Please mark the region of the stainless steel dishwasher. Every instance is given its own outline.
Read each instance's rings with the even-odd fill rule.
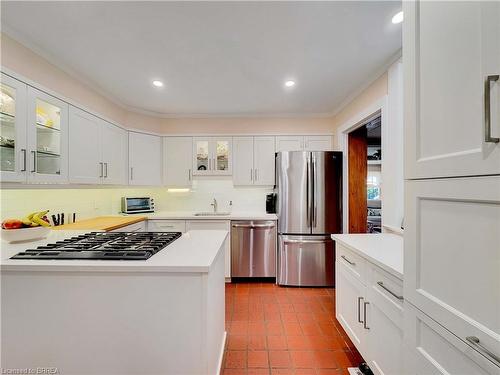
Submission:
[[[231,221],[231,277],[276,277],[276,221]]]

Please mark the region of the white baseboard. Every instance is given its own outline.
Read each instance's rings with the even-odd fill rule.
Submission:
[[[224,332],[223,341],[221,347],[221,351],[219,355],[218,368],[218,370],[217,375],[220,375],[222,371],[223,361],[224,357],[224,353],[226,344],[227,337],[227,333],[226,331]]]

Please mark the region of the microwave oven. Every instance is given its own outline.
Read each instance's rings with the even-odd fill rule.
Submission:
[[[154,199],[149,197],[122,197],[121,207],[122,209],[122,213],[132,214],[135,213],[146,213],[155,211],[154,203]]]

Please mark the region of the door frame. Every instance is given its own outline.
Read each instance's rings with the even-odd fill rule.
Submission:
[[[381,116],[381,148],[384,149],[384,137],[387,127],[387,118],[388,94],[385,95],[369,105],[341,125],[337,130],[338,148],[344,153],[343,162],[343,233],[349,233],[349,219],[348,214],[349,210],[348,203],[349,199],[348,182],[348,134],[357,129],[379,116]],[[382,211],[383,213],[383,198],[381,202]]]

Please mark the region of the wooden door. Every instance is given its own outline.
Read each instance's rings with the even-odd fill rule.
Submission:
[[[349,233],[367,233],[367,131],[364,126],[348,134],[348,216],[349,226],[348,224]]]

